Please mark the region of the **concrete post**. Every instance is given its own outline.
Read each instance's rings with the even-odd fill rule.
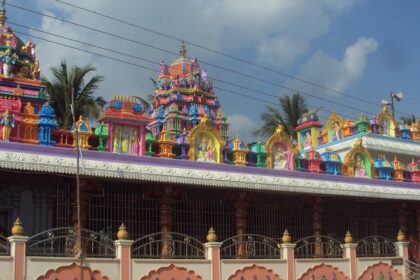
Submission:
[[[120,263],[120,278],[118,279],[125,280],[132,280],[131,275],[132,271],[131,264],[131,248],[134,241],[130,240],[116,240],[114,242],[116,250],[116,258],[119,259]]]
[[[26,242],[28,241],[29,237],[17,235],[13,235],[15,236],[10,236],[8,239],[10,243],[11,249],[11,255],[13,259],[13,269],[12,273],[13,277],[14,280],[23,280],[25,279],[26,269]]]
[[[206,259],[211,261],[211,275],[210,279],[213,280],[220,280],[221,278],[221,266],[220,247],[222,246],[222,242],[208,242],[204,244],[205,252]]]
[[[348,258],[349,259],[350,271],[350,279],[353,280],[357,280],[357,259],[356,252],[357,244],[355,243],[345,243],[344,245],[343,243],[344,249],[344,258]]]
[[[281,243],[282,255],[282,259],[288,260],[287,261],[287,268],[288,266],[287,273],[287,280],[295,280],[295,262],[294,249],[296,245],[297,244],[289,243],[283,243],[282,245]]]

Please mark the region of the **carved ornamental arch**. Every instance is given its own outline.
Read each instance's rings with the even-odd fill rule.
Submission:
[[[325,128],[322,130],[321,134],[324,138],[324,135],[326,135],[328,140],[328,142],[330,142],[332,141],[331,132],[331,127],[337,123],[338,123],[340,128],[340,132],[342,133],[343,125],[344,125],[344,121],[341,116],[340,116],[334,112],[332,112],[329,116],[328,120],[326,121]]]
[[[234,274],[230,275],[227,280],[232,280],[251,279],[263,279],[278,280],[282,280],[279,276],[279,275],[274,273],[272,270],[262,266],[258,266],[255,264],[245,267],[241,269],[236,270]]]
[[[166,267],[160,267],[159,269],[151,271],[145,276],[144,276],[138,279],[141,280],[153,280],[157,279],[161,280],[182,279],[199,280],[203,280],[203,278],[195,273],[195,272],[183,267],[179,267],[175,265],[172,262],[172,264]]]
[[[293,145],[289,135],[284,131],[284,127],[280,124],[276,129],[276,130],[268,139],[265,145],[265,148],[267,152],[267,156],[266,163],[267,168],[273,168],[273,147],[275,143],[281,142],[287,145],[289,150],[293,153],[293,159],[295,160],[297,156],[298,152]]]
[[[331,265],[323,263],[320,264],[310,268],[304,273],[302,275],[299,279],[300,280],[304,280],[323,279],[328,280],[332,279],[339,280],[350,280],[343,272],[336,267],[334,267]]]
[[[48,270],[45,274],[36,278],[36,280],[44,280],[67,279],[71,279],[78,278],[80,274],[80,267],[74,263],[70,265],[66,266],[61,266],[56,269],[52,269]],[[92,270],[88,267],[83,267],[83,273],[84,279],[99,280],[109,280],[109,277],[103,276],[101,272],[97,270]]]
[[[219,131],[215,126],[211,125],[207,116],[202,116],[199,124],[192,129],[189,134],[188,139],[190,146],[189,152],[189,156],[191,160],[197,160],[197,155],[195,147],[197,139],[205,136],[210,138],[214,140],[214,151],[215,153],[214,158],[216,163],[221,163],[223,159],[222,155],[222,151],[226,143],[223,139]]]
[[[380,262],[373,265],[367,267],[361,274],[358,279],[359,280],[383,279],[385,279],[402,280],[403,278],[401,273],[391,265],[381,262]]]
[[[397,123],[390,112],[388,111],[386,106],[384,105],[382,110],[378,115],[377,119],[379,126],[379,133],[382,134],[388,134],[384,132],[383,121],[386,120],[390,121],[389,130],[389,136],[395,137],[396,136],[395,131],[397,127]]]
[[[344,159],[344,163],[342,166],[342,174],[346,176],[354,176],[354,171],[355,173],[354,167],[355,161],[354,163],[355,157],[355,156],[361,153],[362,154],[366,157],[369,162],[370,166],[364,168],[368,169],[369,167],[370,177],[373,177],[374,173],[373,162],[372,156],[371,156],[369,151],[364,147],[363,148],[362,140],[361,138],[356,140],[356,142],[351,150],[346,154]]]

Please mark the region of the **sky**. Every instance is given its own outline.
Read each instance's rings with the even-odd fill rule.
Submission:
[[[312,0],[190,0],[164,1],[126,0],[122,1],[100,0],[61,0],[89,9],[220,52],[224,53],[261,66],[257,67],[186,43],[188,57],[197,57],[202,67],[206,68],[209,78],[215,79],[216,93],[231,124],[231,136],[240,135],[247,143],[256,140],[249,131],[261,125],[260,116],[268,104],[278,105],[278,97],[298,91],[302,93],[311,108],[321,108],[319,115],[324,121],[332,110],[345,117],[357,117],[362,111],[369,116],[379,113],[381,100],[388,99],[391,92],[404,92],[404,99],[395,104],[397,116],[412,114],[419,116],[420,96],[418,92],[420,77],[420,22],[420,1]],[[7,5],[8,23],[14,30],[70,45],[84,50],[101,54],[153,69],[149,70],[19,34],[24,41],[30,40],[36,43],[36,52],[41,64],[42,74],[49,77],[49,67],[58,65],[64,58],[70,64],[83,65],[92,63],[105,78],[96,94],[109,99],[113,94],[144,96],[153,93],[153,85],[150,78],[157,78],[158,64],[163,58],[168,65],[178,56],[158,49],[178,53],[180,42],[86,12],[53,0],[8,0],[7,3],[20,6],[130,39],[117,38]],[[108,51],[14,25],[16,23],[109,49]],[[142,57],[155,63],[139,60],[133,57]],[[145,47],[143,43],[156,48]]]

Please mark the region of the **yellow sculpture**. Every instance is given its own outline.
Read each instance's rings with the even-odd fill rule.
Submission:
[[[267,152],[267,157],[266,162],[267,168],[285,169],[290,170],[294,170],[294,159],[297,155],[298,151],[294,147],[291,140],[289,135],[284,131],[284,127],[280,124],[276,129],[275,133],[269,137],[265,145],[265,148]]]
[[[72,132],[73,136],[73,147],[76,147],[77,140],[76,139],[76,128],[78,133],[79,141],[79,148],[84,149],[88,149],[91,147],[88,143],[89,138],[93,133],[90,125],[89,122],[84,120],[82,116],[79,116],[79,120],[76,123],[75,128]]]
[[[234,141],[233,142],[233,150],[232,148],[233,156],[233,161],[235,165],[246,165],[247,163],[246,156],[249,151],[247,148],[242,146],[242,143],[238,135]]]

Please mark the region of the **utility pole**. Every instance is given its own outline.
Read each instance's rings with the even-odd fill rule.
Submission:
[[[79,133],[76,121],[74,109],[74,89],[72,86],[71,91],[71,101],[72,99],[71,108],[71,112],[75,129],[76,143],[75,142],[76,154],[76,197],[77,203],[76,201],[77,217],[77,227],[76,231],[77,245],[78,243],[77,250],[77,256],[79,260],[80,274],[80,280],[84,280],[83,271],[83,261],[82,238],[81,224],[80,197],[80,172],[79,174],[80,168],[80,150]]]

